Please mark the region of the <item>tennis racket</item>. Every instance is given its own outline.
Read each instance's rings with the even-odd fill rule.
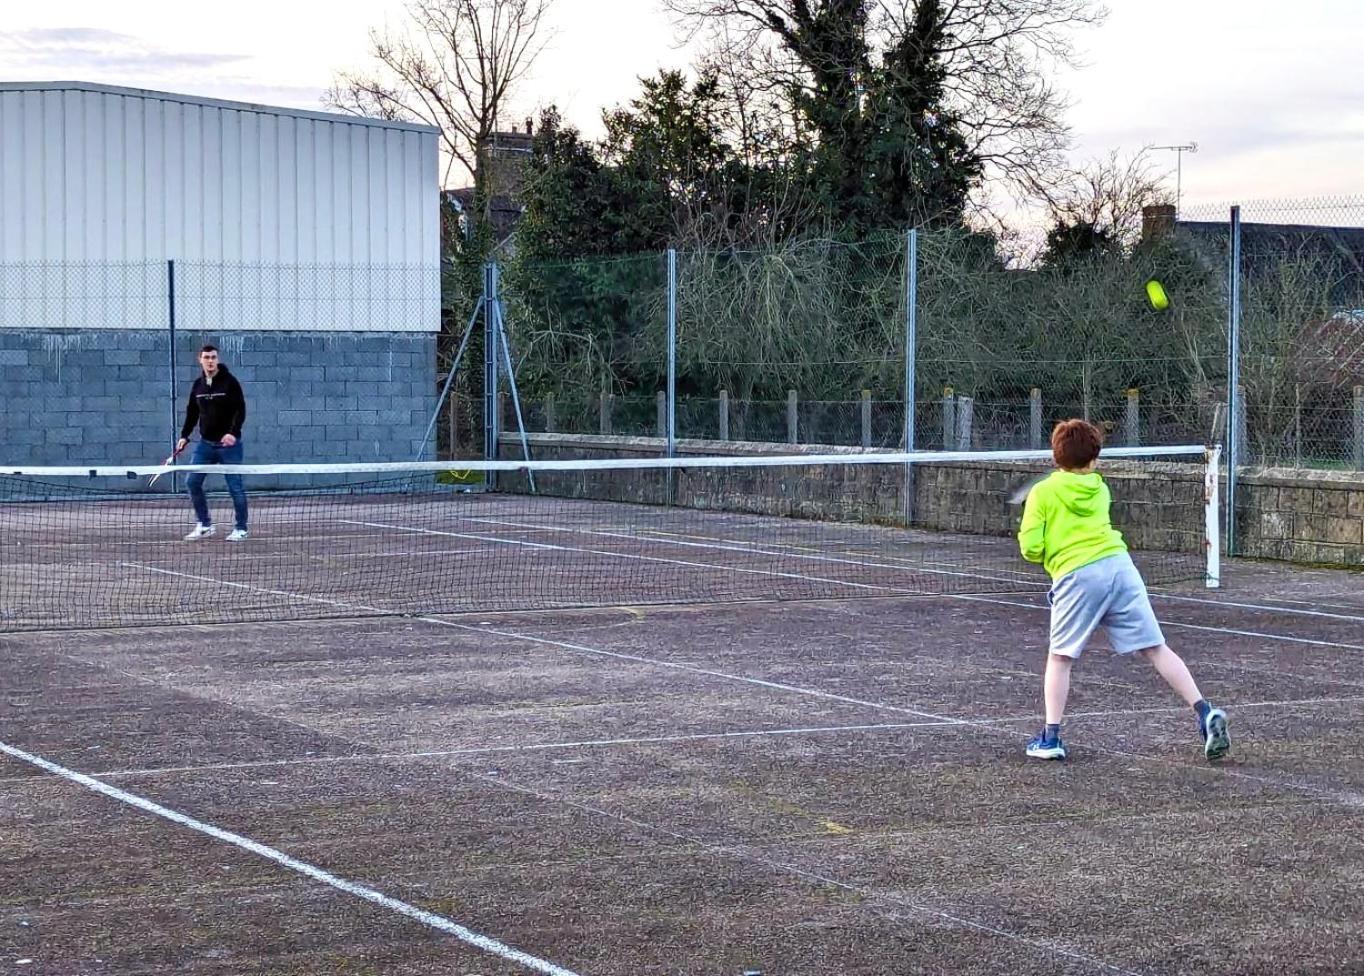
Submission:
[[[1008,500],[1011,505],[1020,505],[1026,502],[1027,497],[1033,488],[1039,483],[1049,477],[1048,473],[1034,475],[1030,478],[1010,495]]]
[[[162,463],[162,467],[167,467],[173,464],[175,460],[185,448],[176,448],[171,455],[166,458]],[[155,485],[165,472],[163,471],[152,476],[147,487],[149,488]]]

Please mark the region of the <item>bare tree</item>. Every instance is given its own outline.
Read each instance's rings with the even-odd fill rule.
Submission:
[[[376,63],[370,72],[340,72],[326,100],[341,111],[380,118],[421,122],[439,128],[445,164],[442,181],[447,183],[452,169],[461,169],[473,178],[485,221],[495,188],[486,157],[495,131],[515,88],[543,48],[544,19],[552,0],[413,0],[407,7],[412,30],[396,36],[372,31],[372,55]]]
[[[725,31],[728,43],[717,48],[732,58],[741,53],[749,66],[761,66],[765,81],[779,88],[795,79],[811,90],[828,85],[840,69],[848,83],[833,90],[855,112],[859,64],[830,65],[802,46],[802,30],[855,5],[865,14],[867,50],[875,56],[918,38],[932,38],[932,49],[915,53],[942,66],[947,104],[988,175],[1005,181],[1020,198],[1047,190],[1061,165],[1069,134],[1062,117],[1068,104],[1048,78],[1055,67],[1077,63],[1071,34],[1075,28],[1099,24],[1107,14],[1094,0],[663,0],[690,33]]]
[[[1171,202],[1169,190],[1150,158],[1148,150],[1143,149],[1124,161],[1117,150],[1083,167],[1062,173],[1046,191],[1047,209],[1054,227],[1081,227],[1098,234],[1115,246],[1127,250],[1137,243],[1141,233],[1143,210],[1149,206]]]

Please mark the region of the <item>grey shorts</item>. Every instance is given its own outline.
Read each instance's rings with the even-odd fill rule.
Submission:
[[[1048,596],[1051,609],[1050,652],[1077,659],[1095,630],[1103,626],[1114,652],[1125,654],[1161,645],[1165,642],[1143,581],[1129,555],[1124,553],[1096,561],[1070,573],[1055,582]]]

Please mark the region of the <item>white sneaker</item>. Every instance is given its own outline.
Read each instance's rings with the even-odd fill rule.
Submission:
[[[248,537],[248,531],[244,529],[235,529],[226,537],[226,541],[231,542],[237,542],[246,540]]]
[[[195,528],[183,538],[186,541],[195,541],[215,535],[216,530],[214,526],[210,525],[197,524]]]

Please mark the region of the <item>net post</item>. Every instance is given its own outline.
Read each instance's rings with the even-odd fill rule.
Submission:
[[[864,389],[860,391],[860,418],[861,422],[860,443],[863,448],[870,448],[872,440],[872,394],[870,390]]]
[[[729,397],[727,389],[719,390],[718,405],[719,415],[718,432],[719,440],[724,441],[729,441]]]
[[[1240,378],[1241,272],[1241,213],[1239,205],[1230,209],[1229,299],[1228,308],[1228,407],[1226,519],[1225,546],[1229,556],[1236,553],[1236,518],[1238,471],[1244,447],[1242,440],[1244,409]]]
[[[1029,405],[1029,414],[1030,448],[1037,450],[1041,450],[1043,445],[1042,430],[1043,426],[1042,407],[1042,393],[1040,388],[1035,387],[1030,390]]]
[[[787,442],[794,445],[798,443],[798,394],[796,390],[791,389],[787,391],[786,412]]]
[[[1219,443],[1206,452],[1204,477],[1205,515],[1204,543],[1206,559],[1205,584],[1208,589],[1220,589],[1221,574],[1220,467],[1222,448]]]
[[[904,432],[902,439],[905,453],[912,456],[916,448],[917,308],[918,274],[918,229],[910,228],[906,234],[904,386],[903,390]],[[915,482],[913,463],[906,461],[902,483],[904,521],[906,525],[912,524],[915,516],[914,508]]]

